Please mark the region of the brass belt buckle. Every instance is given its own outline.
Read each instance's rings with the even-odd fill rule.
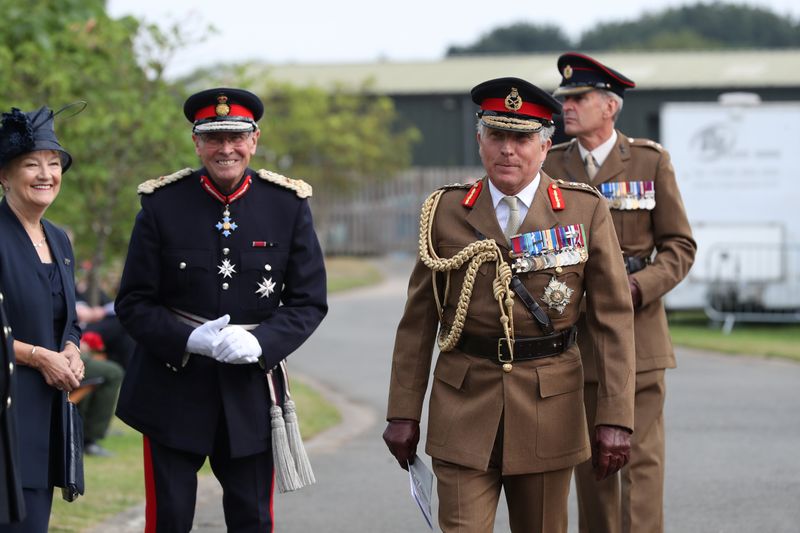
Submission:
[[[499,338],[497,348],[497,356],[498,360],[502,365],[503,371],[507,373],[511,372],[513,367],[512,362],[513,364],[514,357],[513,353],[514,339],[511,339],[508,345],[509,356],[507,359],[503,359],[502,351],[502,347],[504,342],[508,342],[508,340],[504,338]]]

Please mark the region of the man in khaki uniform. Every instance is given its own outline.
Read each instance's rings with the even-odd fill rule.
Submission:
[[[663,409],[665,394],[664,369],[676,367],[662,297],[686,276],[693,262],[696,251],[668,152],[651,140],[630,138],[613,127],[621,109],[625,90],[635,86],[634,82],[612,69],[585,55],[567,52],[557,60],[562,80],[554,95],[563,98],[564,132],[577,138],[552,148],[543,167],[548,174],[568,181],[588,183],[600,189],[609,202],[616,232],[625,258],[631,295],[635,311],[636,385],[634,425],[637,429],[632,438],[631,460],[620,474],[600,481],[595,479],[588,463],[576,467],[580,531],[597,533],[624,532],[646,533],[663,531],[664,428]],[[590,428],[593,423],[602,383],[591,356],[603,342],[603,331],[598,337],[588,314],[579,321],[578,342],[584,363],[585,375],[584,399]]]
[[[437,336],[440,352],[433,375],[426,452],[432,456],[439,498],[439,525],[444,532],[492,532],[501,487],[506,493],[512,532],[566,532],[569,482],[573,466],[593,456],[599,477],[610,475],[626,464],[633,421],[633,370],[632,307],[623,263],[608,207],[597,191],[580,184],[558,183],[539,170],[551,144],[552,114],[561,111],[557,100],[529,82],[516,78],[502,78],[481,83],[472,90],[472,100],[480,106],[477,138],[486,176],[471,186],[448,186],[437,191],[423,204],[419,256],[410,278],[407,304],[396,335],[384,441],[403,469],[414,459],[419,438],[419,422]],[[599,338],[597,360],[600,395],[590,445],[582,399],[583,370],[575,339],[575,325],[585,301],[587,316]]]

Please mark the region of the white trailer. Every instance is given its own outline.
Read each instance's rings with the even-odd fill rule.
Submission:
[[[686,279],[666,296],[667,309],[705,309],[712,318],[771,320],[800,320],[800,102],[761,103],[757,95],[746,93],[733,93],[722,96],[719,102],[665,103],[661,110],[661,142],[671,155],[681,193],[698,247],[695,263]]]

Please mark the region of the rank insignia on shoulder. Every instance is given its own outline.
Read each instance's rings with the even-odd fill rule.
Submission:
[[[634,146],[639,146],[648,147],[656,150],[663,153],[664,149],[663,146],[656,142],[650,139],[642,139],[628,138],[629,143]]]
[[[299,198],[308,198],[312,196],[313,191],[312,186],[300,179],[292,179],[274,172],[263,169],[259,169],[257,173],[260,178],[264,180],[294,191]]]
[[[148,180],[140,184],[137,188],[137,194],[151,194],[159,188],[179,180],[193,173],[192,168],[185,168],[172,174]]]
[[[482,189],[483,185],[483,181],[482,179],[475,182],[461,202],[463,206],[471,209],[476,201]]]
[[[575,190],[581,190],[595,194],[596,196],[603,197],[603,196],[598,189],[588,184],[580,182],[570,181],[566,181],[562,179],[558,179],[554,181],[556,181],[560,186]]]
[[[464,183],[466,184],[458,183],[454,183],[450,184],[447,184],[440,187],[436,190],[443,190],[445,191],[461,189],[466,189],[471,187],[474,185],[471,183]]]

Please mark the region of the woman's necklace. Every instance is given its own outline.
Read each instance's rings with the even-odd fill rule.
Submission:
[[[43,246],[46,242],[46,236],[44,232],[44,229],[42,224],[40,224],[40,226],[42,233],[42,239],[37,242],[32,240],[32,245],[33,243],[34,248],[39,248]]]

